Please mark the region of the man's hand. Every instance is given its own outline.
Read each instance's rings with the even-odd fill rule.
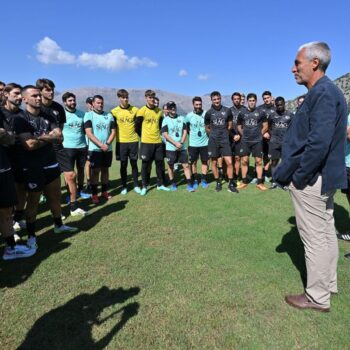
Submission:
[[[7,146],[13,145],[15,142],[15,135],[6,131],[5,129],[1,128],[0,129],[0,144]]]
[[[237,134],[233,136],[233,140],[236,142],[238,142],[240,140],[241,136],[238,134]]]
[[[263,135],[264,138],[266,139],[270,139],[270,134],[267,132],[266,131]]]
[[[99,148],[104,152],[107,152],[109,148],[110,147],[106,144],[101,144],[103,145]]]
[[[176,143],[174,144],[177,149],[181,149],[182,147],[182,143],[178,142],[174,142]]]

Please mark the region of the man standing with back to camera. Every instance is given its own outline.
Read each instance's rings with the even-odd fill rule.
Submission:
[[[299,295],[287,295],[284,300],[291,306],[301,309],[310,309],[323,312],[329,312],[331,295],[337,293],[337,275],[338,245],[333,214],[333,197],[336,189],[346,188],[347,184],[345,165],[345,154],[347,111],[347,105],[343,94],[325,74],[331,59],[330,49],[325,42],[313,42],[302,45],[299,49],[292,69],[296,82],[301,85],[305,85],[308,90],[304,102],[297,111],[284,139],[284,144],[282,150],[282,161],[273,174],[274,181],[282,185],[290,185],[290,190],[295,212],[297,227],[304,246],[307,274],[307,281],[305,292]]]

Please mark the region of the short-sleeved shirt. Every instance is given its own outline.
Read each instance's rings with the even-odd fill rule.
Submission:
[[[0,144],[0,173],[2,173],[10,170],[11,168],[11,166],[8,158],[7,151],[6,147]],[[5,129],[4,125],[4,121],[5,117],[3,114],[1,110],[0,111],[0,128],[4,128]]]
[[[227,142],[229,139],[228,122],[232,121],[233,118],[231,109],[227,107],[222,106],[218,109],[213,106],[205,113],[205,125],[210,126],[210,133],[209,138],[223,140],[227,139]]]
[[[65,123],[66,123],[66,116],[64,108],[60,104],[53,100],[50,106],[41,105],[41,110],[43,113],[44,118],[48,118],[45,116],[49,116],[48,120],[50,121],[53,119],[58,127],[59,127]],[[59,144],[53,144],[53,147],[55,151],[59,151],[59,150],[63,149],[63,144],[61,143]]]
[[[293,113],[288,111],[285,111],[281,114],[275,112],[269,115],[268,121],[269,125],[269,129],[271,137],[270,138],[270,142],[279,144],[283,143],[283,139],[286,132],[291,122],[293,117]]]
[[[242,141],[249,142],[253,143],[262,141],[263,136],[261,132],[262,128],[262,123],[267,121],[266,113],[262,110],[257,108],[252,111],[248,109],[240,112],[238,116],[237,123],[243,127],[243,132]]]
[[[161,138],[160,129],[160,121],[162,117],[162,112],[160,108],[156,107],[152,109],[147,106],[144,106],[139,109],[137,113],[137,117],[143,118],[142,126],[141,141],[143,143],[156,144],[162,142]]]
[[[247,109],[246,107],[241,105],[238,107],[237,107],[234,105],[230,107],[233,117],[232,122],[233,120],[233,129],[237,135],[238,131],[237,126],[237,121],[239,113],[242,111],[248,110]]]
[[[267,120],[268,119],[270,115],[274,114],[276,111],[275,106],[273,104],[269,105],[264,104],[260,105],[256,108],[264,112],[266,116]]]
[[[117,133],[116,137],[116,141],[121,143],[138,142],[139,138],[135,130],[135,121],[138,110],[138,108],[130,105],[126,108],[121,107],[123,106],[118,106],[111,111],[116,123]]]
[[[54,129],[58,127],[55,120],[49,117],[42,112],[37,116],[33,115],[27,111],[25,111],[22,116],[14,119],[14,130],[18,136],[24,133],[28,133],[35,137],[47,134]],[[21,165],[24,168],[39,167],[41,168],[47,166],[53,165],[57,163],[55,152],[52,143],[47,143],[46,145],[40,148],[34,150],[28,151],[22,146],[23,148],[20,159]]]
[[[84,125],[85,129],[91,128],[93,134],[101,143],[105,144],[110,136],[112,129],[115,129],[115,122],[113,116],[109,113],[102,112],[104,113],[99,114],[94,111],[90,111],[85,113],[84,120]],[[102,150],[90,140],[88,142],[88,151],[95,151],[102,152]],[[112,151],[112,147],[113,146],[109,145],[108,151]]]
[[[168,116],[163,119],[162,126],[162,132],[167,132],[170,137],[176,142],[181,142],[181,141],[183,134],[183,130],[186,129],[185,118],[184,116],[177,116],[173,118],[169,116]],[[168,141],[166,141],[166,150],[170,151],[174,151],[178,149],[173,145],[173,144]],[[185,150],[187,146],[183,143],[181,150]]]
[[[202,111],[199,115],[193,111],[186,115],[185,121],[188,126],[189,126],[189,146],[192,147],[203,147],[208,145],[208,139],[209,139],[205,129],[204,116],[205,118],[206,111]]]
[[[64,139],[63,144],[64,148],[85,148],[87,144],[86,143],[85,133],[84,126],[84,117],[85,113],[79,110],[75,110],[75,112],[72,112],[65,110],[66,118],[66,122],[63,127],[62,131]]]
[[[348,140],[347,139],[346,150],[346,158],[345,156],[346,167],[350,167],[350,141]],[[349,128],[350,124],[350,114],[348,116],[347,125]]]

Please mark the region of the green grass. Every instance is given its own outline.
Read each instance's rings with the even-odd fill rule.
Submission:
[[[284,301],[285,294],[302,292],[302,278],[305,270],[302,247],[295,228],[293,209],[288,193],[279,190],[260,192],[252,185],[237,196],[226,192],[226,184],[222,193],[215,193],[213,184],[206,190],[199,189],[196,193],[187,193],[183,184],[176,193],[157,192],[154,188],[143,198],[132,192],[125,196],[119,196],[120,184],[115,165],[111,175],[113,199],[106,203],[93,207],[88,201],[81,202],[83,206],[89,207],[92,215],[81,220],[68,217],[67,222],[80,228],[76,235],[55,235],[52,230],[51,219],[44,205],[39,218],[38,254],[30,259],[11,262],[0,261],[1,307],[0,349],[9,349],[158,349],[349,349],[350,297],[350,275],[349,262],[343,259],[343,254],[350,249],[350,244],[340,241],[339,280],[339,295],[332,298],[332,311],[328,314],[297,310],[288,306]],[[339,193],[336,197],[336,221],[339,230],[345,230],[349,224],[347,200]]]

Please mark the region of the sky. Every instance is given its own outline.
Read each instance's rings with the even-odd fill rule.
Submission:
[[[18,0],[2,2],[0,17],[2,28],[0,51],[0,80],[6,82],[16,82],[23,85],[35,83],[37,78],[48,78],[54,81],[59,91],[82,87],[143,88],[160,89],[190,96],[206,94],[218,89],[222,94],[230,94],[235,91],[254,92],[260,95],[265,90],[270,90],[274,96],[283,96],[289,100],[305,92],[305,87],[296,85],[291,69],[297,51],[301,44],[312,41],[326,41],[332,50],[332,61],[326,75],[333,79],[350,72],[350,27],[349,22],[350,2],[345,0],[321,1],[316,2],[295,0],[240,0],[205,1],[191,0],[164,1],[159,0],[137,1],[100,0],[96,1],[84,0]]]

